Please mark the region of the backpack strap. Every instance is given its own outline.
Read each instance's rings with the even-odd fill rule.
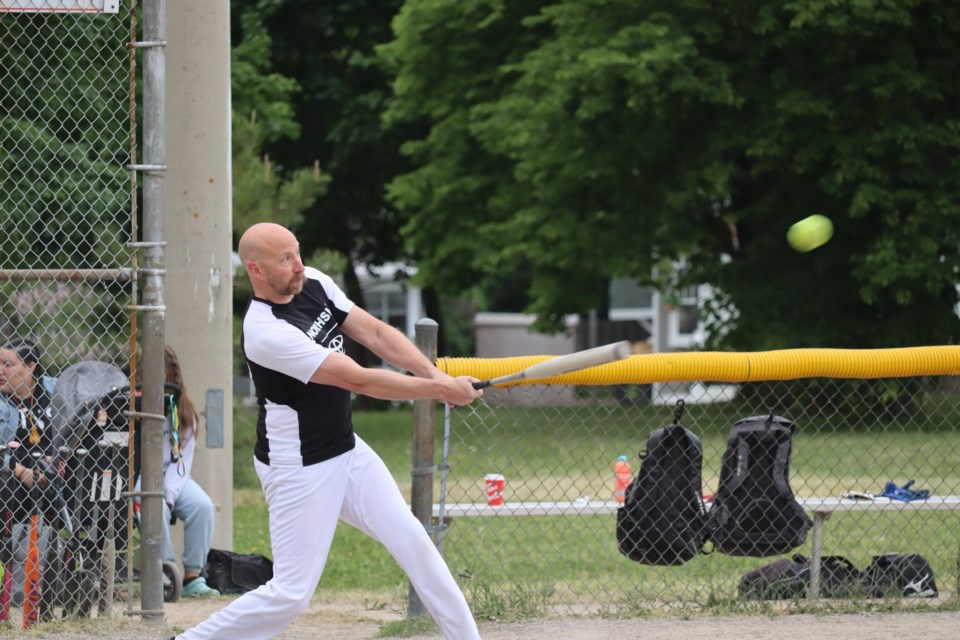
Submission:
[[[734,490],[742,484],[748,473],[750,459],[749,450],[749,444],[746,438],[741,437],[737,437],[736,461],[735,472],[727,484],[730,490]]]
[[[686,429],[678,425],[674,425],[671,429],[674,429],[677,437],[677,445],[682,446],[684,450],[684,455],[690,462],[702,461],[702,445],[698,437]],[[701,462],[693,464],[693,470],[695,485],[701,486],[702,482]],[[695,494],[702,508],[702,489]]]
[[[769,415],[764,421],[766,432],[779,431],[787,437],[780,439],[774,459],[773,477],[776,488],[783,495],[789,495],[791,491],[787,479],[788,466],[791,452],[791,441],[793,430],[793,423],[777,416],[771,411]]]
[[[789,437],[780,442],[775,456],[774,467],[774,481],[775,485],[782,495],[789,495],[790,489],[787,480],[787,468],[789,463],[791,444]]]

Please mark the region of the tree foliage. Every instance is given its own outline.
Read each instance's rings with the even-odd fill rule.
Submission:
[[[318,166],[298,169],[287,175],[279,174],[276,165],[263,151],[263,128],[258,121],[255,111],[246,119],[235,113],[233,120],[232,170],[233,174],[233,227],[238,234],[256,222],[270,221],[289,227],[296,227],[302,223],[304,213],[327,187],[330,179],[321,173]]]
[[[302,130],[295,117],[292,101],[300,90],[299,84],[293,79],[276,72],[273,68],[273,40],[263,24],[263,20],[270,15],[276,2],[241,2],[234,0],[233,5],[233,19],[236,26],[231,53],[231,86],[233,111],[245,119],[250,118],[251,122],[258,125],[255,140],[258,149],[266,143],[284,139],[297,141]]]
[[[291,103],[300,88],[295,80],[273,71],[271,62],[273,42],[263,25],[264,18],[269,15],[274,2],[257,2],[245,8],[234,5],[236,21],[241,27],[242,36],[235,40],[231,58],[231,85],[233,97],[232,136],[233,227],[236,238],[252,224],[268,220],[294,229],[302,225],[305,213],[327,189],[331,179],[321,173],[318,162],[306,167],[282,169],[265,151],[267,144],[281,140],[297,140],[301,131]],[[245,274],[241,272],[235,284],[235,297],[238,306],[244,305],[251,290]]]
[[[401,0],[347,0],[334,4],[303,0],[232,0],[235,13],[245,10],[255,13],[274,43],[271,69],[296,81],[300,89],[290,97],[294,118],[302,133],[298,138],[269,140],[266,147],[284,176],[294,167],[317,162],[331,181],[327,190],[306,210],[296,232],[307,254],[323,249],[335,251],[347,258],[340,272],[347,295],[362,306],[365,298],[354,266],[413,261],[418,257],[406,249],[398,232],[406,219],[386,198],[385,184],[409,167],[399,150],[402,140],[418,127],[418,123],[386,128],[381,120],[391,97],[390,79],[376,58],[375,47],[392,39],[391,21],[401,5]],[[440,307],[428,291],[424,297],[428,315],[441,322],[440,352],[444,354],[445,328]],[[235,20],[235,39],[247,38],[248,26]],[[369,354],[359,349],[352,354],[359,362],[370,362]]]
[[[125,130],[127,98],[126,54],[120,47],[122,32],[111,31],[117,22],[64,20],[62,16],[12,14],[0,24],[0,196],[0,231],[4,244],[0,265],[5,268],[91,268],[126,264],[125,240],[129,226],[129,133]]]
[[[0,21],[0,270],[116,269],[129,266],[131,225],[129,98],[129,54],[125,47],[128,23],[122,14],[89,21],[64,15],[8,13]],[[32,274],[0,282],[0,338],[15,335],[35,339],[45,351],[45,365],[51,373],[76,360],[94,358],[122,365],[128,361],[129,286],[118,281],[38,282]]]
[[[944,1],[805,0],[736,2],[601,0],[512,3],[495,0],[407,0],[394,22],[396,38],[380,51],[394,78],[395,98],[388,112],[389,123],[426,123],[425,133],[403,144],[415,168],[389,183],[390,198],[410,220],[403,231],[419,257],[421,277],[451,293],[513,268],[531,270],[530,309],[554,325],[564,315],[603,307],[608,277],[627,277],[664,286],[709,282],[719,287],[736,320],[726,339],[742,349],[821,345],[857,347],[926,344],[957,339],[956,290],[960,236],[960,125],[955,67],[960,58],[960,5]],[[835,240],[809,254],[792,253],[783,238],[790,223],[813,213],[828,215],[836,226]]]
[[[333,4],[304,0],[233,0],[234,8],[245,7],[258,13],[265,29],[277,46],[272,49],[272,70],[296,81],[300,89],[289,98],[300,137],[272,140],[266,147],[284,171],[318,162],[324,173],[332,178],[329,187],[307,212],[297,234],[308,251],[323,247],[340,251],[350,259],[345,276],[350,280],[353,262],[378,263],[403,257],[396,231],[399,225],[396,212],[384,199],[384,184],[396,174],[404,159],[398,154],[399,139],[382,125],[381,117],[391,90],[386,74],[375,63],[374,46],[391,38],[390,21],[400,4],[399,0],[380,1],[354,0]],[[244,38],[247,30],[239,26]]]

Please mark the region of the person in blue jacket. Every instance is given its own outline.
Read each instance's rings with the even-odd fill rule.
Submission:
[[[12,558],[7,566],[11,576],[11,600],[16,606],[22,601],[30,515],[38,510],[42,511],[47,503],[36,503],[36,495],[32,490],[36,481],[42,490],[48,483],[47,476],[36,471],[31,454],[38,452],[49,460],[51,435],[52,412],[51,401],[57,379],[46,375],[41,362],[40,348],[30,340],[14,338],[0,346],[0,440],[7,448],[3,456],[2,474],[12,474],[15,480],[6,496],[5,504],[0,504],[0,526],[10,526]],[[52,527],[42,526],[38,531],[38,540],[42,562],[40,572],[45,572],[51,540],[55,533]]]
[[[51,400],[57,379],[46,375],[40,360],[40,348],[32,341],[21,338],[13,338],[0,347],[0,442],[8,446],[10,442],[18,442],[22,450],[11,471],[25,491],[33,487],[34,474],[31,468],[20,463],[31,451],[39,451],[45,455],[49,454],[51,415]],[[9,462],[12,451],[9,447],[4,455],[3,470],[10,469]],[[41,476],[40,480],[43,484],[47,478]]]

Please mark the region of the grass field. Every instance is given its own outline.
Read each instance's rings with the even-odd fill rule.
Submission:
[[[744,572],[773,560],[711,554],[677,567],[643,567],[617,553],[612,516],[552,516],[504,518],[457,518],[445,535],[444,553],[480,617],[530,616],[560,606],[574,611],[644,609],[659,603],[683,603],[697,606],[736,607],[737,583]],[[453,417],[448,502],[482,502],[484,472],[503,471],[508,477],[508,500],[569,500],[582,495],[609,499],[612,460],[622,453],[636,453],[649,430],[672,421],[672,407],[559,408],[554,410],[479,407],[458,410]],[[908,424],[872,429],[856,422],[837,429],[835,416],[804,416],[795,437],[791,484],[797,495],[835,495],[854,489],[879,493],[887,479],[901,484],[912,477],[935,494],[960,493],[960,442],[954,429],[955,405],[953,398],[934,400],[936,409],[926,416],[938,426]],[[835,515],[824,528],[824,552],[849,558],[858,568],[865,568],[873,555],[894,552],[920,552],[931,561],[942,595],[956,591],[960,517],[956,512],[867,512]],[[406,595],[406,578],[382,547],[347,526],[341,524],[319,590],[368,592],[386,600]],[[235,417],[235,549],[270,555],[264,504],[250,462],[254,425],[249,410],[238,407]],[[356,431],[382,455],[401,487],[409,496],[412,412],[406,408],[355,415]],[[729,425],[737,418],[752,414],[748,407],[724,405],[689,408],[684,423],[701,435],[704,447],[704,491],[715,489]],[[442,446],[442,425],[438,422],[437,458]],[[794,551],[809,556],[809,544]],[[433,497],[439,497],[439,479]]]

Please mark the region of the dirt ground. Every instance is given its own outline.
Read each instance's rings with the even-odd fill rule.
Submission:
[[[487,640],[608,640],[612,638],[654,640],[955,640],[960,639],[960,612],[928,612],[806,615],[805,614],[676,618],[648,617],[632,619],[582,618],[560,618],[517,623],[481,622],[481,636]],[[26,633],[11,630],[14,637],[66,640],[123,640],[160,639],[199,622],[228,602],[228,597],[204,600],[185,600],[165,606],[166,622],[162,627],[136,619],[105,623],[88,621],[82,629],[43,625]],[[293,640],[323,638],[333,640],[360,640],[377,638],[382,625],[402,619],[399,611],[368,607],[361,603],[322,601],[315,599],[309,609],[290,627],[277,636],[278,640]],[[439,633],[415,636],[414,640],[441,640]],[[10,637],[3,631],[0,637]]]

